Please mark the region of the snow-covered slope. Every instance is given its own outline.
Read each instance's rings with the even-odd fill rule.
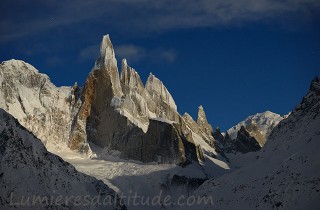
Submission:
[[[320,155],[319,151],[320,143],[320,84],[319,77],[313,80],[309,91],[302,101],[287,118],[280,122],[270,135],[265,146],[257,155],[258,160],[250,165],[223,176],[215,180],[210,180],[206,182],[197,190],[196,195],[207,197],[211,196],[214,202],[214,206],[203,206],[199,209],[301,209],[319,209],[320,203]]]
[[[7,113],[2,109],[0,109],[0,203],[0,209],[96,209],[127,209],[120,205],[120,200],[116,197],[116,193],[101,181],[77,171],[73,166],[47,151],[41,141],[19,124],[17,120]],[[100,206],[91,203],[91,199],[100,194],[102,198],[109,196],[115,201],[112,203]],[[34,200],[36,196],[41,196],[41,201]],[[85,199],[84,195],[90,201],[89,205]],[[78,202],[74,197],[81,196]],[[62,199],[56,203],[59,196]],[[64,200],[69,197],[69,201]]]
[[[69,87],[61,87],[59,88],[52,84],[48,76],[40,73],[31,65],[20,60],[11,60],[0,63],[0,108],[2,108],[12,115],[25,127],[31,131],[46,144],[56,145],[58,143],[66,143],[69,136],[71,123],[70,108],[70,102],[69,100],[71,88]]]
[[[58,150],[52,151],[76,167],[76,169],[84,173],[102,180],[119,194],[125,196],[123,197],[136,195],[141,197],[153,199],[156,196],[161,195],[161,203],[166,196],[170,196],[173,202],[177,202],[178,197],[182,196],[186,197],[191,194],[194,190],[210,176],[212,177],[224,173],[228,168],[223,162],[212,158],[215,162],[215,163],[209,161],[208,159],[206,165],[190,164],[185,167],[181,167],[174,164],[143,163],[138,161],[130,160],[125,160],[118,158],[109,156],[102,159],[91,159],[67,148],[62,148]],[[130,210],[165,209],[176,209],[177,206],[166,206],[159,204],[153,205],[142,204],[141,199],[137,198],[137,205],[133,205],[132,198],[131,196],[131,201],[125,203]],[[179,182],[177,178],[185,179],[187,183]],[[95,145],[91,145],[94,151],[96,151]],[[222,168],[226,166],[226,170]]]
[[[231,139],[236,139],[238,131],[240,130],[241,126],[243,126],[250,134],[252,136],[256,138],[261,146],[263,146],[268,136],[272,130],[280,121],[284,119],[284,117],[283,117],[278,114],[268,111],[264,112],[255,114],[248,117],[244,120],[240,122],[236,125],[231,128],[227,131]]]

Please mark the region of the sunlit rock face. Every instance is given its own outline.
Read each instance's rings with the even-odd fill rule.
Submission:
[[[177,111],[177,107],[174,101],[174,100],[169,92],[162,82],[156,77],[152,74],[150,74],[148,78],[146,83],[145,88],[148,94],[147,95],[147,101],[148,107],[151,113],[151,117],[160,118],[166,119],[171,121],[178,122],[179,120],[179,115]]]
[[[234,141],[234,150],[237,152],[246,153],[256,151],[261,149],[261,147],[259,144],[258,140],[250,135],[250,133],[242,126],[238,132],[237,137]]]
[[[196,134],[200,136],[209,143],[211,144],[213,139],[212,135],[207,135],[206,131],[205,133],[202,127],[200,127],[200,125],[196,123],[193,119],[188,113],[184,113],[183,118],[183,120],[186,124],[190,130],[191,131]]]
[[[57,87],[52,83],[47,75],[39,73],[33,66],[20,60],[10,60],[0,63],[0,107],[12,115],[24,126],[35,134],[38,138],[42,140],[44,144],[48,144],[55,145],[60,143],[64,143],[68,140],[71,124],[71,99],[70,97],[71,87]]]
[[[126,59],[123,59],[122,64],[120,76],[120,81],[123,92],[125,96],[124,97],[122,105],[122,108],[135,119],[139,121],[143,128],[147,128],[149,123],[149,110],[146,101],[146,91],[138,73],[132,68],[128,65]]]

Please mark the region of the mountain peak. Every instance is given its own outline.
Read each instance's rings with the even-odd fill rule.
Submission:
[[[201,125],[204,123],[208,123],[204,109],[202,105],[201,104],[198,108],[198,115],[197,122],[200,126]]]
[[[129,66],[126,59],[123,59],[122,62],[121,70],[120,75],[120,81],[122,88],[122,92],[123,90],[124,94],[128,94],[133,90],[138,90],[139,93],[143,95],[142,92],[144,92],[144,86],[142,82],[138,73],[133,68]]]
[[[116,60],[114,51],[113,46],[111,42],[109,34],[103,36],[100,47],[100,56],[96,62],[96,67],[98,67],[99,68],[103,66],[108,67],[115,67],[117,66],[117,62]]]
[[[122,60],[122,67],[124,67],[128,66],[127,59],[125,58],[123,59]]]
[[[1,66],[6,67],[6,69],[8,69],[16,71],[21,71],[21,69],[29,70],[30,71],[34,73],[38,74],[39,72],[35,67],[30,64],[23,61],[22,60],[10,59],[11,60],[3,61],[1,64]]]
[[[257,113],[253,115],[251,115],[228,130],[229,136],[230,134],[231,139],[236,139],[238,131],[240,130],[242,125],[247,130],[250,132],[255,132],[258,136],[262,135],[262,139],[255,136],[258,139],[263,140],[259,142],[263,146],[273,128],[282,120],[284,119],[283,117],[278,114],[275,113],[270,111],[264,111],[266,112]]]
[[[202,105],[201,104],[198,108],[198,114],[197,123],[207,134],[211,135],[213,131],[212,126],[208,123],[205,112]]]
[[[177,107],[174,100],[172,96],[164,85],[163,82],[151,73],[150,73],[146,83],[145,88],[150,95],[154,98],[154,97],[158,98],[162,100],[169,105],[170,108],[176,111],[177,111]]]

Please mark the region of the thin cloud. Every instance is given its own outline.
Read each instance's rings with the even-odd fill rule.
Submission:
[[[160,51],[159,53],[160,57],[167,61],[168,62],[174,62],[176,58],[176,52],[173,50],[163,50],[165,51]]]
[[[138,62],[142,60],[150,60],[157,61],[174,62],[176,58],[176,52],[172,49],[162,49],[164,48],[158,49],[147,49],[136,45],[131,44],[127,44],[123,45],[115,46],[115,52],[118,58],[125,58],[132,63]]]
[[[79,55],[79,59],[80,61],[93,60],[97,58],[99,54],[99,45],[97,44],[93,45],[88,46],[82,50],[80,51]]]
[[[267,0],[239,0],[235,1],[217,0],[214,1],[210,0],[188,1],[180,0],[171,1],[167,0],[158,1],[140,0],[135,1],[129,0],[97,0],[93,1],[81,0],[76,1],[74,0],[66,1],[62,4],[54,0],[41,1],[37,0],[22,1],[18,3],[15,1],[3,0],[0,6],[2,13],[0,23],[0,41],[2,43],[15,40],[57,28],[64,27],[79,23],[98,24],[102,27],[111,27],[116,30],[125,32],[129,34],[134,34],[143,35],[149,32],[163,32],[174,29],[208,27],[225,26],[253,21],[276,20],[281,20],[292,17],[299,20],[304,19],[315,19],[315,16],[319,14],[320,1],[316,0],[285,0],[281,1]]]
[[[117,56],[121,58],[125,58],[131,62],[137,62],[146,57],[147,57],[147,50],[141,47],[134,45],[130,44],[126,44],[124,45],[116,46],[115,48],[115,52]]]
[[[56,67],[64,63],[63,62],[63,61],[60,57],[54,56],[47,58],[46,61],[47,64],[52,67]]]

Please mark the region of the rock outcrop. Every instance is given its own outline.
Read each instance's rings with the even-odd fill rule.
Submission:
[[[246,153],[256,151],[261,149],[261,147],[259,144],[258,140],[251,136],[249,132],[242,126],[238,132],[237,137],[234,141],[233,143],[234,145],[234,151],[237,152]]]
[[[197,124],[200,126],[201,130],[205,132],[208,136],[212,135],[213,131],[212,126],[208,123],[205,112],[204,111],[203,106],[200,105],[198,108],[198,113]]]
[[[230,138],[228,133],[226,133],[226,136],[222,139],[220,139],[221,145],[222,145],[221,150],[225,153],[235,153],[239,152],[243,154],[250,152],[254,152],[259,150],[263,147],[259,144],[259,141],[248,132],[244,126],[241,126],[240,130],[238,131],[236,139],[232,140]]]
[[[219,127],[217,127],[213,133],[213,136],[216,141],[218,141],[224,146],[226,142],[224,141],[226,141],[225,136],[223,136],[221,132]]]

